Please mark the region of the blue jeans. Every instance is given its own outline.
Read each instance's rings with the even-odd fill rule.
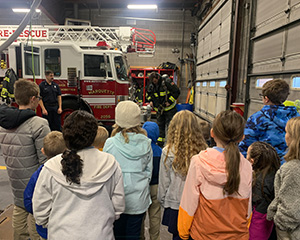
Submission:
[[[131,240],[138,240],[140,239],[141,227],[143,218],[145,213],[141,213],[143,214],[133,215],[125,214],[121,214],[120,218],[114,223],[114,231],[115,239],[118,240],[124,239]]]

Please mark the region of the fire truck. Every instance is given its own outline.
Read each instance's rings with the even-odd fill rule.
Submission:
[[[151,30],[127,27],[109,28],[104,28],[92,26],[62,26],[52,25],[50,26],[38,26],[26,28],[12,44],[1,55],[1,62],[0,77],[3,78],[5,73],[8,68],[14,69],[18,77],[34,80],[38,85],[43,81],[46,71],[51,69],[54,73],[55,82],[59,84],[62,94],[62,120],[73,111],[79,109],[85,110],[93,114],[97,119],[105,124],[113,124],[115,117],[115,107],[119,101],[127,100],[129,96],[130,81],[129,76],[129,67],[127,62],[125,53],[130,52],[135,52],[140,55],[153,55],[155,51],[156,36]],[[16,30],[17,26],[0,26],[0,44]]]

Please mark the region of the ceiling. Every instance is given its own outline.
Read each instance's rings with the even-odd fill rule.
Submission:
[[[203,0],[145,0],[42,0],[41,4],[39,8],[54,22],[58,24],[64,24],[65,13],[68,11],[74,11],[75,8],[82,9],[99,9],[104,10],[110,8],[110,9],[119,8],[127,8],[127,4],[158,4],[158,9],[181,10],[179,9],[193,10],[199,8]],[[33,0],[13,0],[3,1],[1,0],[0,8],[29,8]]]

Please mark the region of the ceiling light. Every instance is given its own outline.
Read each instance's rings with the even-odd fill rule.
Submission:
[[[26,13],[30,11],[30,9],[25,9],[13,8],[12,11],[16,13]],[[39,9],[34,10],[39,13],[40,12],[42,11]]]
[[[131,9],[157,9],[157,5],[136,5],[130,4],[126,6],[128,7],[126,8]]]

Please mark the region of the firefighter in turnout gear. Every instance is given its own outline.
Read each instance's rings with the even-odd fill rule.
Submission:
[[[10,104],[11,100],[14,100],[14,84],[18,79],[18,78],[13,69],[8,69],[5,74],[5,77],[3,81],[3,86],[1,92],[2,101],[7,102],[5,103]]]
[[[162,76],[156,72],[152,72],[149,77],[150,83],[147,88],[147,101],[150,102],[151,107],[156,111],[157,121],[159,127],[160,135],[159,133],[158,144],[159,146],[163,147],[165,140],[165,136],[166,130],[172,118],[177,112],[176,105],[176,101],[180,94],[180,91],[176,84],[171,80],[167,74]]]

